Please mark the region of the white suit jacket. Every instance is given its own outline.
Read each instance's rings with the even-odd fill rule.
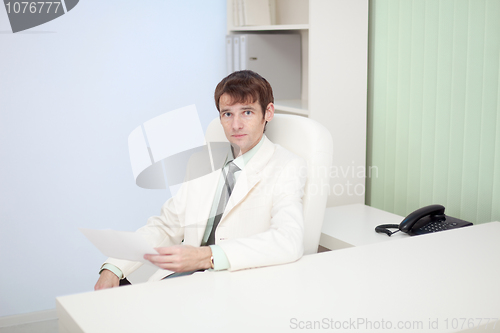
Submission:
[[[223,215],[216,230],[215,243],[223,249],[230,263],[230,270],[236,270],[287,263],[299,259],[303,253],[303,219],[302,198],[307,174],[304,160],[264,137],[263,145],[244,168],[236,183]],[[200,246],[205,230],[221,171],[219,171],[185,183],[176,195],[163,205],[160,216],[148,218],[147,225],[138,230],[154,248],[182,244]],[[107,262],[120,268],[125,277],[139,267],[141,263],[109,258]],[[172,272],[160,269],[149,280],[159,280]]]

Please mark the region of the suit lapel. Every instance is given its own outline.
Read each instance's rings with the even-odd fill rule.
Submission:
[[[197,240],[197,244],[201,243],[213,203],[213,201],[221,173],[221,168],[209,174],[190,181],[188,195],[186,200],[190,201],[188,206],[194,208],[189,210],[186,215],[185,226],[185,234],[190,234],[189,240],[192,237]]]
[[[275,147],[273,143],[265,136],[263,144],[255,155],[244,168],[237,181],[220,222],[221,224],[225,218],[247,195],[259,182],[262,176],[261,172],[269,162],[274,153]]]

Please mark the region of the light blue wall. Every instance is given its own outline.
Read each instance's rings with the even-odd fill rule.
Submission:
[[[97,272],[104,258],[79,231],[78,227],[134,230],[144,224],[148,217],[159,213],[160,206],[167,198],[167,192],[159,190],[145,190],[135,186],[128,156],[127,138],[130,132],[145,121],[170,110],[195,103],[204,129],[217,114],[212,99],[214,86],[225,74],[224,44],[226,7],[224,0],[198,1],[149,0],[135,1],[113,0],[82,0],[72,11],[51,22],[17,34],[11,34],[5,9],[0,10],[0,317],[54,308],[56,296],[91,291],[98,276]]]

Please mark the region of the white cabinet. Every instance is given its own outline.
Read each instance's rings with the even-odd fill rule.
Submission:
[[[263,26],[233,26],[233,0],[227,0],[227,20],[228,34],[270,32],[301,34],[302,46],[302,91],[300,100],[275,100],[276,112],[298,114],[318,121],[328,128],[332,135],[334,144],[333,165],[332,170],[317,172],[330,172],[331,182],[329,189],[321,189],[330,192],[328,206],[333,206],[357,203],[364,203],[366,166],[366,127],[368,28],[368,0],[275,0],[276,24]]]

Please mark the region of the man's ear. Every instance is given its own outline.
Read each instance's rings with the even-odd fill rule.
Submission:
[[[269,103],[266,108],[264,119],[268,122],[272,120],[273,119],[275,110],[274,105],[273,103]]]

